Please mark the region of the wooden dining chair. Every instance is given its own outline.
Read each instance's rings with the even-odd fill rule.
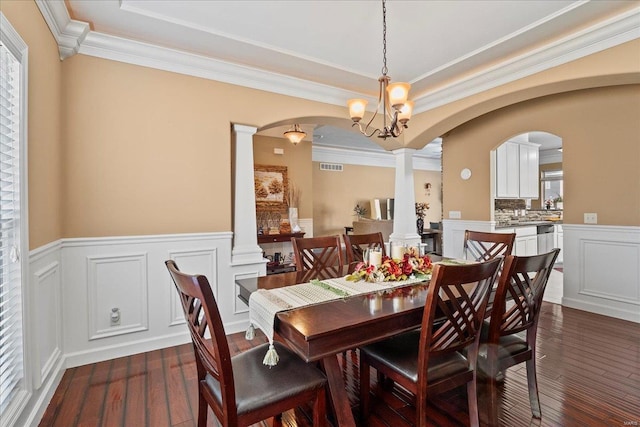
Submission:
[[[488,411],[489,425],[498,425],[497,375],[510,367],[526,361],[528,389],[532,415],[536,418],[542,418],[538,391],[535,354],[538,320],[544,292],[555,261],[560,251],[557,247],[549,253],[527,257],[507,256],[505,260],[495,296],[494,308],[489,321],[484,321],[478,356],[478,367],[487,379],[489,387],[489,400]],[[522,336],[523,331],[527,337]]]
[[[346,251],[347,264],[350,265],[363,261],[363,255],[365,250],[368,249],[381,248],[383,257],[386,253],[383,237],[381,232],[377,232],[375,233],[363,234],[343,235]]]
[[[326,399],[325,394],[326,378],[322,372],[314,366],[305,362],[280,343],[274,343],[280,359],[276,366],[270,368],[261,363],[268,348],[267,343],[231,357],[221,317],[209,283],[205,276],[181,273],[173,259],[165,262],[179,295],[191,337],[195,354],[199,392],[198,411],[198,427],[206,427],[209,406],[223,427],[248,426],[274,416],[274,426],[282,426],[281,417],[282,412],[313,401],[313,426],[326,426]]]
[[[464,259],[476,261],[487,261],[495,258],[499,256],[504,257],[512,253],[514,242],[516,237],[515,233],[499,233],[483,232],[466,230],[464,235],[463,254]]]
[[[343,257],[342,248],[339,236],[327,236],[323,237],[301,238],[291,238],[292,242],[297,272],[304,272],[305,281],[313,279],[323,279],[339,277],[343,274],[343,268],[344,264]]]
[[[379,374],[399,384],[415,395],[416,425],[422,427],[427,425],[426,408],[428,397],[467,384],[467,389],[470,425],[475,426],[479,425],[476,386],[476,358],[479,341],[479,336],[490,287],[494,281],[501,258],[482,263],[463,265],[452,265],[436,264],[433,270],[420,330],[415,330],[360,348],[360,401],[363,423],[367,421],[370,409],[370,367],[374,367]],[[443,320],[434,327],[434,321]],[[462,354],[465,349],[469,350],[467,355]]]

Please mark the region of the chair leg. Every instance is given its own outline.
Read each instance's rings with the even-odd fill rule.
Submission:
[[[313,427],[326,427],[326,391],[324,388],[318,392],[313,406]]]
[[[487,377],[488,401],[487,409],[488,423],[489,426],[498,426],[498,390],[496,377],[492,375]]]
[[[530,401],[532,414],[534,418],[541,419],[541,408],[539,398],[538,388],[537,383],[537,377],[535,359],[533,356],[532,358],[526,361],[527,376],[528,384],[529,397]]]
[[[199,392],[198,411],[198,427],[207,427],[208,408],[208,404],[201,392],[200,394]]]
[[[370,367],[368,363],[365,362],[361,355],[360,362],[360,372],[359,376],[360,384],[360,408],[361,420],[363,424],[365,423],[368,418],[370,410]]]
[[[477,398],[477,388],[475,374],[473,379],[467,383],[468,406],[470,425],[472,427],[479,427],[478,401]]]

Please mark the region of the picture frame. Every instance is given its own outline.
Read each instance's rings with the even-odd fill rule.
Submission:
[[[286,212],[288,207],[287,205],[288,183],[287,166],[261,165],[256,164],[254,167],[254,189],[257,211],[280,212]]]

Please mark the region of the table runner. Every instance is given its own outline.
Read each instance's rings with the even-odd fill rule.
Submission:
[[[249,299],[249,315],[250,325],[245,337],[250,341],[254,336],[254,328],[257,327],[263,331],[269,340],[270,347],[262,363],[268,366],[275,366],[278,362],[278,355],[273,345],[274,327],[275,316],[278,312],[312,305],[373,292],[386,290],[421,282],[430,279],[430,275],[418,277],[413,276],[404,281],[384,282],[349,281],[344,278],[325,279],[321,281],[316,280],[306,283],[268,290],[260,289],[252,293]]]

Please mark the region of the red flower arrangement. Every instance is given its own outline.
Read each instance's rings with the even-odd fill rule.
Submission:
[[[404,255],[403,259],[398,262],[387,256],[384,256],[380,266],[371,265],[361,262],[356,265],[354,272],[346,277],[347,280],[356,281],[364,280],[368,282],[399,281],[408,279],[411,277],[425,277],[431,273],[432,269],[432,262],[429,256],[415,256],[408,253]]]

